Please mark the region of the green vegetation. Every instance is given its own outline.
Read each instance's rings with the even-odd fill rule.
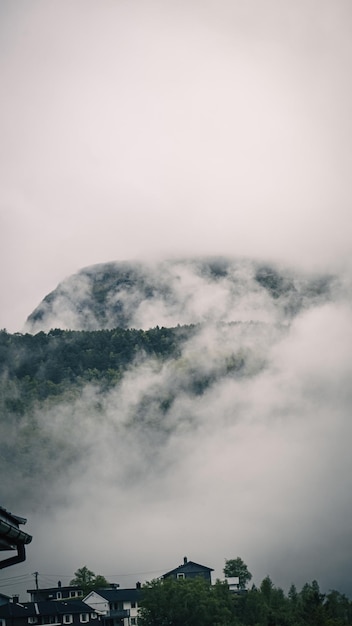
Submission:
[[[249,571],[247,566],[241,558],[237,557],[236,559],[226,560],[225,562],[224,573],[225,577],[239,577],[239,589],[245,589],[248,582],[252,579],[252,575]]]
[[[0,475],[13,478],[3,485],[3,497],[9,501],[11,497],[11,484],[16,484],[19,498],[24,503],[28,497],[40,499],[40,485],[58,485],[64,475],[84,459],[89,447],[88,440],[79,437],[79,429],[92,433],[92,428],[109,424],[112,440],[118,442],[132,429],[137,433],[143,431],[146,437],[153,436],[159,446],[177,425],[177,420],[167,418],[173,410],[178,395],[200,396],[225,376],[242,376],[246,367],[246,355],[243,350],[235,354],[227,346],[219,359],[204,358],[204,352],[184,349],[185,342],[192,339],[201,327],[191,325],[172,328],[154,328],[147,331],[121,328],[95,331],[68,331],[57,329],[32,335],[0,331],[0,424],[2,436],[0,442]],[[124,397],[127,384],[127,408],[119,413],[119,399]],[[147,373],[148,385],[139,385],[139,392],[135,393],[134,378],[143,381]],[[191,424],[193,414],[184,414],[181,418]],[[106,409],[107,404],[115,417],[111,420]]]
[[[83,591],[84,596],[95,589],[99,589],[111,586],[104,576],[100,575],[96,575],[93,571],[88,569],[87,566],[83,566],[76,571],[73,578],[69,584],[71,585],[80,587]]]
[[[199,577],[194,579],[174,580],[176,579],[155,580],[143,586],[140,615],[138,622],[138,626],[162,626],[167,624],[174,626],[230,626],[237,623],[233,621],[233,610],[232,601],[226,583],[218,582],[212,587],[203,579]]]
[[[36,401],[40,402],[49,397],[60,396],[69,390],[80,388],[88,382],[96,382],[105,389],[117,384],[125,370],[137,360],[141,361],[146,358],[155,358],[163,360],[180,357],[182,342],[194,333],[194,326],[172,328],[155,328],[147,331],[131,329],[127,330],[120,329],[92,331],[67,331],[58,329],[52,330],[48,333],[40,332],[34,335],[28,334],[9,334],[5,331],[0,331],[0,391],[7,390],[5,408],[16,414],[23,414]],[[14,394],[7,393],[11,386],[17,390]]]
[[[346,596],[334,590],[326,594],[321,593],[317,582],[306,583],[298,593],[293,585],[287,596],[282,589],[274,586],[268,575],[258,588],[254,586],[248,591],[244,590],[237,592],[231,591],[226,583],[218,581],[212,587],[201,578],[179,580],[173,579],[155,580],[144,585],[140,604],[141,610],[138,626],[234,626],[344,626],[352,624],[352,603]]]
[[[9,334],[4,330],[0,332],[0,393],[2,400],[0,420],[4,414],[23,415],[49,399],[53,402],[74,398],[87,383],[96,384],[101,392],[107,391],[118,384],[126,371],[151,359],[160,363],[173,360],[175,367],[175,374],[182,389],[192,395],[200,395],[220,377],[230,374],[240,374],[245,366],[245,359],[243,353],[235,354],[229,352],[225,354],[220,364],[207,362],[205,369],[200,366],[201,354],[196,355],[192,360],[182,357],[182,349],[185,341],[192,338],[199,329],[199,324],[172,328],[154,328],[146,331],[133,329],[126,330],[119,328],[108,330],[88,331],[52,330],[48,333],[40,332],[34,335],[28,334]],[[162,405],[166,411],[172,404],[173,396],[168,393],[159,398]]]

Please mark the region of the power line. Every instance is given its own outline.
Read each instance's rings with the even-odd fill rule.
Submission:
[[[8,580],[30,576],[29,572],[24,574],[10,577],[1,577],[0,581],[1,580]]]
[[[106,574],[104,572],[104,577],[122,577],[142,575],[149,574],[153,574],[161,572],[167,571],[167,567],[162,569],[135,572]],[[56,573],[58,574],[47,573],[43,572],[45,573],[41,574],[40,573],[40,577],[46,577],[47,579],[52,578],[56,579],[57,578],[68,578],[72,579],[74,575],[70,574],[64,574]]]

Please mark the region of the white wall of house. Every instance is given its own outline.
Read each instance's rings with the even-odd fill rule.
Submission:
[[[109,610],[109,602],[95,591],[91,591],[84,599],[83,597],[83,602],[84,602],[93,609],[96,613],[101,614],[107,614]]]
[[[92,591],[82,600],[96,612],[102,614],[108,614],[110,609],[109,602],[96,592],[96,591]],[[123,601],[122,604],[122,609],[130,611],[130,617],[124,619],[124,626],[133,626],[137,624],[138,608],[138,603],[136,602],[134,603],[130,601]]]
[[[124,618],[124,626],[133,626],[137,624],[138,606],[137,602],[133,604],[136,604],[133,607],[131,602],[123,602],[123,608],[130,611],[130,617],[128,618]]]

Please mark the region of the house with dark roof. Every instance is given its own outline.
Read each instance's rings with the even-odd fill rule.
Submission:
[[[211,585],[211,573],[213,569],[196,563],[187,559],[185,556],[183,563],[174,569],[164,574],[163,577],[164,579],[168,578],[183,579],[192,579],[197,577],[201,577],[205,579]]]
[[[107,588],[95,590],[89,593],[83,600],[88,606],[101,616],[101,626],[135,626],[137,623],[138,607],[138,603],[141,593],[141,584],[137,583],[135,588],[123,589],[118,587],[112,588]]]
[[[84,594],[82,589],[78,586],[62,586],[59,580],[57,587],[39,589],[28,589],[27,592],[30,596],[30,602],[39,602],[51,600],[63,600],[82,599]]]
[[[40,602],[27,602],[23,603],[15,602],[10,602],[0,606],[0,626],[22,626],[35,625],[40,626],[44,625],[61,626],[97,626],[100,620],[100,616],[86,604],[81,601],[64,602],[50,601]]]

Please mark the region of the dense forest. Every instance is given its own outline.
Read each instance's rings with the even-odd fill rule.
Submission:
[[[224,358],[210,362],[205,369],[199,366],[199,356],[186,358],[182,348],[200,332],[200,324],[171,328],[157,327],[149,330],[121,329],[90,331],[74,331],[54,329],[47,333],[23,334],[0,331],[0,424],[2,435],[0,442],[0,470],[5,476],[11,473],[18,486],[22,498],[45,479],[57,483],[62,471],[76,465],[82,453],[83,444],[73,440],[72,433],[88,426],[90,413],[92,420],[92,431],[108,421],[103,402],[109,402],[110,394],[119,394],[128,375],[138,371],[143,378],[143,365],[160,373],[163,367],[168,366],[170,372],[166,381],[161,378],[139,395],[123,417],[123,423],[118,422],[119,401],[113,399],[110,403],[115,416],[112,438],[121,441],[127,429],[144,429],[145,437],[156,436],[161,443],[177,425],[168,423],[167,416],[179,394],[185,394],[190,398],[199,396],[223,377],[244,375],[246,368],[246,356],[243,350],[236,353],[229,347]],[[54,426],[64,413],[66,428]],[[10,499],[11,483],[4,485],[4,495]]]
[[[200,324],[171,328],[157,327],[146,331],[133,329],[121,329],[90,331],[74,331],[55,329],[47,333],[41,332],[34,335],[28,334],[9,334],[4,330],[0,331],[0,388],[4,403],[1,410],[20,415],[48,399],[61,401],[67,392],[71,395],[88,383],[97,384],[100,390],[104,391],[119,383],[124,373],[129,368],[148,359],[154,359],[160,362],[181,359],[183,343],[200,331]],[[188,371],[185,380],[189,391],[198,395],[221,375],[240,372],[244,365],[244,355],[240,354],[228,353],[220,372],[213,371],[205,376],[200,372]]]
[[[352,624],[352,602],[343,594],[333,589],[325,594],[321,592],[317,580],[304,584],[299,592],[293,584],[287,594],[280,587],[276,587],[269,576],[266,576],[258,587],[254,586],[250,589],[239,592],[231,591],[227,582],[216,581],[215,585],[209,586],[202,578],[178,580],[174,579],[156,580],[144,585],[141,603],[141,615],[138,621],[139,626],[162,626],[166,624],[173,626],[344,626]]]
[[[36,334],[9,334],[4,330],[0,332],[0,370],[2,393],[5,398],[5,409],[21,414],[36,402],[40,402],[50,397],[61,396],[69,390],[78,389],[88,382],[99,384],[104,389],[117,383],[125,370],[137,360],[148,358],[167,359],[180,357],[182,342],[192,336],[194,326],[173,328],[155,328],[147,331],[131,329],[120,329],[92,331],[72,331],[57,329],[52,330],[48,333],[40,332]],[[16,385],[16,393],[11,398],[4,389]]]

